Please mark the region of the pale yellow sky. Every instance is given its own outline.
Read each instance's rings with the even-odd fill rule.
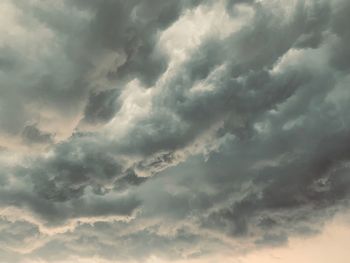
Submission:
[[[336,219],[324,229],[322,234],[312,238],[302,239],[300,238],[296,239],[292,239],[287,247],[262,250],[249,255],[241,259],[240,263],[280,263],[278,262],[289,263],[346,263],[350,262],[350,224],[341,219]]]

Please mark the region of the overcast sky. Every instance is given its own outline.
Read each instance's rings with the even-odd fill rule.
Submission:
[[[350,195],[350,0],[0,0],[0,262],[5,263],[120,263],[217,262],[250,263],[298,262],[303,263],[349,263],[350,251],[343,246],[350,243],[350,217],[348,213]]]

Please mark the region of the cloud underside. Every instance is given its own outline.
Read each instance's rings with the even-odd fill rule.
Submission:
[[[2,262],[47,262],[64,261],[74,257],[89,259],[98,258],[110,262],[134,260],[141,262],[154,255],[167,259],[200,259],[212,254],[227,251],[239,254],[262,247],[285,245],[290,237],[316,234],[333,215],[348,208],[350,188],[350,103],[350,58],[349,1],[290,0],[283,4],[279,1],[199,0],[163,0],[129,1],[109,0],[11,1],[1,2],[0,87],[0,258]]]

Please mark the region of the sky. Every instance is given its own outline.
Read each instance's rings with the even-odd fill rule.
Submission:
[[[216,262],[239,263],[349,263],[350,213],[349,209],[350,193],[350,1],[345,0],[5,0],[0,2],[0,263],[211,263]]]

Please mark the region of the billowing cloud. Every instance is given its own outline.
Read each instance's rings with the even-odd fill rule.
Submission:
[[[349,57],[350,33],[348,28],[350,5],[346,0],[318,1],[314,0],[270,1],[212,1],[170,0],[124,1],[114,0],[92,1],[29,1],[18,0],[1,2],[0,49],[0,239],[0,258],[2,262],[62,262],[74,259],[101,262],[144,262],[153,258],[185,260],[205,260],[216,254],[228,255],[232,258],[259,248],[283,246],[292,238],[318,234],[335,214],[348,209],[350,187],[349,166],[350,156]]]

